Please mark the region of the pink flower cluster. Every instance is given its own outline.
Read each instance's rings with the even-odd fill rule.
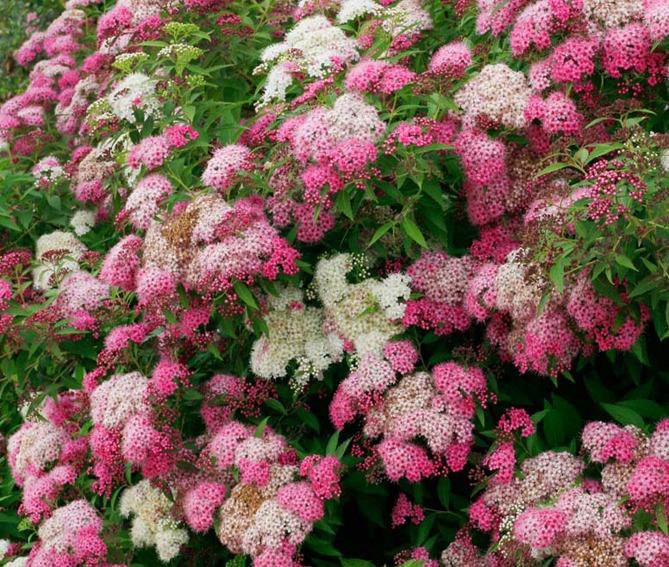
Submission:
[[[473,417],[477,403],[485,404],[488,396],[485,376],[480,369],[473,367],[468,368],[452,362],[440,364],[434,367],[431,374],[424,372],[413,373],[415,357],[408,352],[401,361],[397,356],[399,346],[391,342],[386,346],[384,359],[370,353],[363,356],[358,367],[339,386],[330,405],[330,417],[338,429],[362,414],[364,422],[363,430],[366,437],[378,441],[375,449],[387,476],[394,481],[404,478],[416,482],[449,469],[459,471],[465,466],[473,439]],[[425,446],[417,442],[419,438],[425,440]]]
[[[526,558],[556,558],[559,566],[572,567],[605,556],[612,564],[626,565],[629,558],[633,558],[644,566],[662,566],[669,556],[669,537],[659,531],[637,531],[628,536],[636,510],[641,509],[651,511],[666,505],[669,488],[669,462],[668,458],[669,421],[665,420],[657,424],[655,431],[650,437],[634,426],[621,427],[612,423],[590,422],[583,430],[582,439],[585,458],[581,459],[566,453],[545,452],[522,463],[519,475],[512,474],[502,479],[498,474],[488,484],[483,494],[470,508],[470,519],[473,527],[490,533],[493,543],[484,560],[497,565],[507,566],[505,557]],[[600,464],[601,468],[598,479],[585,477],[586,461]],[[461,552],[457,538],[447,554]]]
[[[498,347],[501,357],[510,359],[522,373],[529,371],[547,375],[555,375],[569,368],[574,357],[582,350],[588,352],[594,345],[601,350],[629,350],[641,335],[649,317],[648,309],[642,306],[640,319],[634,318],[610,299],[596,293],[586,273],[570,282],[564,294],[554,295],[542,313],[537,313],[537,306],[547,285],[540,277],[529,275],[533,265],[523,260],[522,249],[511,253],[501,262],[491,262],[493,250],[488,248],[486,239],[503,235],[497,232],[482,232],[481,239],[472,246],[472,253],[461,257],[452,257],[443,252],[427,251],[407,270],[413,290],[422,296],[408,301],[403,320],[404,326],[416,326],[443,335],[468,329],[474,321],[486,323],[489,342]],[[504,237],[502,242],[494,241],[498,252],[500,243],[512,251],[516,245]]]
[[[38,415],[32,415],[8,441],[8,458],[14,480],[23,488],[23,497],[19,511],[35,523],[50,516],[61,492],[65,486],[73,484],[81,470],[87,450],[88,441],[86,437],[77,434],[87,409],[85,397],[82,392],[69,391],[59,395],[56,399],[47,398],[37,410]]]
[[[99,565],[103,567],[119,567],[106,563],[107,547],[102,537],[103,522],[97,512],[86,500],[80,499],[72,502],[55,510],[52,516],[41,525],[38,531],[39,539],[32,548],[27,559],[27,565],[34,567],[50,567],[54,566],[73,567],[80,565]]]
[[[434,75],[447,79],[456,79],[464,76],[466,70],[472,63],[472,56],[471,51],[462,41],[454,41],[439,48],[433,55],[429,64],[429,72]]]
[[[363,60],[352,68],[347,75],[345,84],[350,91],[364,93],[382,94],[389,95],[409,84],[415,80],[417,75],[402,65],[373,60]]]
[[[201,408],[208,428],[198,455],[185,453],[181,457],[195,465],[192,470],[174,469],[169,477],[183,508],[184,520],[196,532],[207,532],[218,518],[217,536],[232,552],[252,555],[255,565],[272,565],[280,558],[292,566],[291,558],[316,521],[324,516],[324,502],[339,495],[339,462],[335,457],[310,455],[300,461],[285,439],[267,427],[247,426],[233,419],[233,413],[248,392],[243,380],[230,376],[215,376],[204,386],[205,402]],[[217,397],[224,394],[233,405],[208,405]],[[238,477],[232,474],[233,468],[239,472]]]
[[[247,147],[239,144],[232,144],[215,150],[206,167],[202,175],[202,181],[205,185],[217,189],[220,193],[225,193],[231,188],[239,174],[244,171],[249,171],[253,168],[252,153]]]
[[[171,516],[173,524],[183,520],[194,532],[207,532],[217,520],[219,538],[232,552],[252,555],[255,565],[269,565],[282,556],[288,564],[314,523],[324,516],[324,502],[339,495],[339,463],[335,457],[310,455],[300,460],[284,438],[265,426],[255,427],[235,420],[235,414],[256,414],[268,394],[267,388],[257,388],[234,376],[215,376],[203,385],[201,411],[208,430],[196,442],[183,440],[167,421],[174,415],[164,402],[182,384],[187,384],[188,371],[183,365],[164,359],[157,366],[150,381],[138,372],[116,375],[94,387],[89,395],[75,390],[45,401],[39,409],[39,420],[26,422],[9,440],[8,453],[13,476],[24,491],[20,512],[35,522],[45,520],[39,529],[39,540],[28,556],[28,565],[105,565],[107,550],[100,536],[102,523],[93,507],[80,499],[55,509],[65,491],[83,471],[97,477],[93,489],[108,494],[121,483],[126,466],[172,491],[177,506],[160,512]],[[90,416],[94,425],[89,434],[80,434],[82,423]]]

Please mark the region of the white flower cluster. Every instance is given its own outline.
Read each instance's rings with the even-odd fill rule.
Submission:
[[[164,562],[168,562],[178,555],[181,546],[187,542],[189,538],[188,533],[172,515],[172,503],[161,490],[151,485],[149,480],[144,479],[137,484],[125,490],[121,497],[119,507],[121,515],[126,518],[132,516],[131,538],[133,544],[137,547],[155,546],[159,559]]]
[[[532,92],[524,74],[520,72],[514,71],[504,63],[487,65],[455,94],[455,102],[465,111],[465,123],[473,124],[477,117],[483,115],[510,128],[521,128],[525,126],[527,121],[524,112]]]
[[[134,109],[141,109],[146,116],[156,114],[159,110],[160,106],[155,92],[156,82],[145,74],[139,73],[133,73],[124,78],[110,93],[107,97],[107,101],[114,115],[120,119],[126,120],[131,123],[135,123]]]
[[[349,37],[339,28],[331,24],[325,16],[315,15],[303,19],[286,35],[284,41],[268,46],[261,55],[262,64],[255,72],[263,70],[273,64],[277,65],[269,72],[261,103],[267,104],[274,100],[285,100],[285,93],[292,80],[289,69],[304,71],[310,78],[323,78],[336,61],[344,63],[357,59],[358,53],[355,40]]]
[[[36,242],[36,257],[37,263],[33,270],[33,285],[37,290],[44,291],[55,287],[59,284],[58,277],[79,268],[79,261],[87,249],[72,233],[63,231],[55,231],[50,233],[42,235]]]
[[[661,166],[662,168],[665,172],[669,172],[669,149],[664,149],[661,154],[660,159]]]
[[[407,274],[394,273],[379,281],[374,281],[371,285],[371,290],[375,297],[380,307],[384,312],[387,318],[391,320],[397,320],[403,317],[405,309],[404,303],[397,302],[400,298],[405,301],[409,299],[411,291],[410,284],[411,279]]]
[[[96,219],[96,215],[95,211],[82,209],[75,212],[70,221],[70,225],[78,237],[88,233],[95,224]]]
[[[383,8],[373,0],[342,0],[335,20],[339,23],[347,23],[357,19],[363,16],[371,15],[378,16],[383,10]]]
[[[346,341],[351,342],[359,357],[369,353],[380,354],[386,342],[395,335],[401,332],[402,327],[396,321],[404,315],[405,302],[410,296],[409,277],[392,274],[379,281],[369,278],[359,283],[352,284],[347,281],[347,275],[351,269],[351,254],[339,254],[331,258],[320,260],[316,268],[315,283],[318,294],[324,306],[325,320],[325,328],[336,333]]]
[[[401,35],[412,35],[432,28],[432,19],[430,15],[423,7],[421,0],[403,0],[395,6],[387,10],[385,14],[385,19],[382,26],[385,31],[394,37]]]
[[[333,363],[339,361],[343,353],[342,341],[333,333],[323,335],[323,314],[321,309],[307,306],[303,303],[303,292],[299,288],[288,287],[281,290],[280,294],[269,298],[269,311],[264,320],[270,333],[255,341],[252,349],[250,362],[252,371],[262,378],[275,379],[286,375],[291,360],[297,361],[298,368],[292,381],[297,388],[304,386],[311,376],[321,377],[323,371]]]
[[[274,100],[284,101],[286,97],[286,93],[293,81],[293,77],[290,72],[290,64],[287,62],[280,62],[271,69],[267,77],[261,101],[261,105],[267,104]]]

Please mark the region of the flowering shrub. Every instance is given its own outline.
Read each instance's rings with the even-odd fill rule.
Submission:
[[[25,18],[23,42],[1,40],[12,82],[0,96],[0,564],[23,566],[215,565],[277,567],[308,565],[506,566],[669,565],[669,403],[663,341],[669,334],[669,139],[666,130],[668,4],[662,0],[540,0],[523,2],[414,0],[68,0],[57,14],[46,8]]]

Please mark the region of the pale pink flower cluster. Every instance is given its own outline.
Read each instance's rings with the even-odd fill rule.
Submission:
[[[616,349],[629,350],[642,333],[649,316],[643,305],[640,321],[633,318],[611,300],[596,294],[586,273],[569,283],[566,293],[547,292],[549,285],[533,264],[525,259],[527,253],[520,249],[509,254],[503,262],[491,262],[489,253],[481,254],[486,248],[472,246],[475,253],[458,258],[436,251],[424,253],[407,271],[411,278],[411,285],[422,297],[408,301],[403,318],[404,325],[433,330],[436,334],[446,334],[467,329],[475,321],[486,323],[489,341],[499,349],[502,358],[511,359],[519,370],[554,376],[569,368],[575,355],[594,346],[602,350]],[[548,293],[549,299],[542,313],[536,310],[544,293]]]
[[[587,424],[582,435],[585,458],[578,458],[566,453],[545,452],[522,463],[519,474],[502,479],[497,476],[489,483],[483,494],[470,508],[470,520],[475,528],[490,533],[494,543],[485,556],[486,561],[497,561],[506,566],[505,557],[542,559],[555,558],[559,566],[572,567],[606,557],[609,564],[625,566],[632,557],[645,566],[660,566],[669,556],[669,537],[658,531],[640,531],[633,527],[634,514],[638,509],[653,510],[658,505],[665,505],[669,489],[669,462],[665,451],[669,437],[669,422],[665,420],[658,423],[652,437],[633,426],[621,427],[612,423],[592,422]],[[603,465],[599,479],[589,478],[585,473],[587,460]],[[447,556],[457,552],[460,544],[457,539]],[[467,548],[476,557],[472,545]]]
[[[480,369],[473,367],[468,368],[452,362],[439,364],[430,372],[413,372],[417,356],[413,347],[405,342],[396,345],[390,341],[385,350],[385,358],[370,353],[362,357],[359,365],[339,386],[330,405],[330,417],[336,427],[341,428],[359,415],[363,415],[365,436],[376,441],[376,451],[387,476],[394,482],[406,477],[412,483],[436,474],[443,469],[459,471],[465,466],[473,440],[473,417],[477,403],[485,404],[487,399],[487,387],[485,375]]]
[[[220,523],[217,531],[220,541],[234,553],[244,553],[252,556],[256,565],[262,565],[273,556],[291,556],[312,528],[312,524],[322,518],[324,511],[324,501],[339,494],[338,474],[339,464],[336,458],[309,456],[300,463],[283,438],[267,428],[259,435],[252,428],[232,420],[215,432],[199,459],[209,459],[215,469],[222,472],[234,465],[240,471],[240,479],[231,489],[218,513]],[[213,522],[207,513],[208,527]]]
[[[251,151],[245,146],[238,144],[231,144],[215,150],[212,156],[207,163],[205,170],[202,175],[202,182],[207,186],[214,188],[220,192],[225,193],[231,188],[235,181],[242,172],[251,170],[253,166]]]
[[[141,179],[135,188],[131,192],[126,201],[124,209],[134,227],[141,230],[147,230],[156,215],[161,211],[162,205],[167,197],[171,195],[173,191],[173,187],[169,180],[161,174],[157,173],[153,173]]]
[[[110,294],[109,286],[86,271],[77,271],[69,274],[64,278],[59,287],[57,299],[54,306],[62,317],[69,320],[74,327],[82,330],[87,329],[94,330],[97,324],[96,313],[103,307]]]
[[[71,391],[60,394],[56,399],[48,398],[32,413],[27,416],[27,420],[16,433],[9,438],[7,447],[8,459],[12,475],[17,484],[22,487],[23,493],[19,512],[35,523],[50,516],[61,493],[66,485],[72,485],[80,472],[87,449],[87,438],[77,435],[86,408],[85,399],[78,391]]]
[[[294,262],[298,255],[268,222],[264,214],[262,200],[255,197],[238,201],[231,207],[218,197],[202,195],[161,222],[156,221],[149,227],[143,247],[144,266],[154,266],[170,273],[187,287],[211,293],[228,290],[232,295],[233,279],[249,283],[259,276],[275,279],[280,269],[291,274],[296,270]]]
[[[476,75],[465,84],[455,95],[455,102],[464,110],[466,123],[473,124],[477,117],[485,117],[495,122],[511,128],[521,128],[526,125],[524,111],[529,99],[531,92],[525,76],[522,72],[514,71],[504,63],[487,65]]]
[[[85,500],[75,500],[64,506],[55,510],[52,516],[41,525],[38,531],[39,540],[32,548],[28,557],[27,565],[35,567],[44,567],[58,565],[91,565],[104,563],[107,555],[107,547],[102,537],[102,520],[95,509]]]

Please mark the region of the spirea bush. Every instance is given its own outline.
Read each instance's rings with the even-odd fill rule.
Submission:
[[[669,136],[667,131],[669,4],[666,0],[112,0],[67,0],[60,8],[17,1],[0,44],[5,67],[0,108],[0,564],[31,567],[209,565],[272,567],[518,567],[669,567],[669,553],[669,326]]]

